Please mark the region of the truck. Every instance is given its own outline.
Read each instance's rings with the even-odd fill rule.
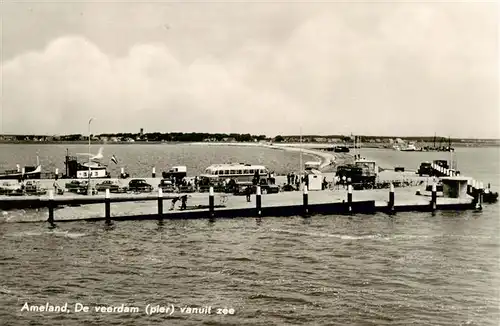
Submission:
[[[336,176],[340,177],[340,184],[346,184],[350,182],[355,190],[369,189],[373,189],[375,185],[378,175],[378,167],[375,161],[372,161],[363,159],[361,160],[356,160],[354,164],[341,165],[337,169]]]

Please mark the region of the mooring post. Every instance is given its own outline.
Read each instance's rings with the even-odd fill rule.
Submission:
[[[262,213],[261,208],[262,208],[261,195],[261,188],[258,184],[256,187],[256,202],[257,216],[260,217],[261,217]]]
[[[471,188],[471,195],[473,198],[473,199],[472,203],[474,207],[476,206],[477,202],[477,184],[476,180],[473,179],[471,182],[472,183]]]
[[[154,166],[152,169],[152,178],[155,178],[156,176],[156,170]]]
[[[48,222],[51,224],[55,223],[54,222],[54,192],[53,190],[49,190],[48,207],[49,211]]]
[[[395,207],[395,195],[394,186],[392,182],[390,183],[389,200],[389,213],[392,214],[394,213]]]
[[[124,178],[125,172],[125,171],[124,167],[121,167],[121,171],[120,176],[122,178]]]
[[[214,190],[213,186],[210,186],[209,191],[209,216],[212,220],[215,216],[214,205]]]
[[[110,221],[110,192],[109,188],[105,190],[105,219],[108,224]]]
[[[431,203],[431,209],[433,213],[437,208],[437,185],[435,181],[432,185]]]
[[[352,193],[353,189],[351,184],[348,184],[348,192],[347,196],[348,206],[348,212],[351,213],[352,213]]]
[[[303,193],[303,201],[304,217],[308,217],[309,216],[308,201],[308,187],[306,186],[304,186]]]
[[[163,192],[162,188],[158,188],[158,215],[159,219],[162,219],[163,217]]]
[[[57,167],[55,170],[55,180],[58,180],[58,177],[59,171]]]
[[[475,206],[476,210],[482,210],[483,193],[484,189],[483,186],[483,182],[479,182],[478,184],[478,188],[476,191],[477,195],[477,199],[476,204]]]

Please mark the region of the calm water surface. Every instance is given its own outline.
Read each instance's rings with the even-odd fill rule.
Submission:
[[[239,146],[211,146],[200,144],[111,144],[100,145],[91,145],[91,153],[98,153],[99,147],[103,147],[104,158],[102,163],[107,165],[112,176],[118,177],[122,167],[133,177],[151,177],[152,167],[156,168],[157,173],[164,171],[175,165],[185,165],[188,170],[188,175],[199,175],[211,164],[238,162],[257,164],[263,164],[271,170],[281,174],[290,172],[298,169],[300,165],[300,153],[259,147]],[[60,173],[64,172],[65,167],[64,163],[67,148],[71,156],[80,153],[88,153],[88,146],[81,144],[26,144],[22,145],[6,144],[0,144],[0,170],[15,169],[17,164],[22,165],[35,165],[38,154],[44,172],[54,172],[57,167]],[[303,160],[319,160],[313,156],[303,154]],[[117,165],[110,160],[113,154],[118,159]],[[89,156],[78,156],[85,162]]]
[[[119,222],[108,228],[102,223],[75,223],[59,224],[55,230],[49,230],[45,224],[0,223],[0,272],[0,324],[11,325],[498,325],[500,320],[500,248],[499,205],[489,205],[481,212],[438,212],[434,217],[429,213],[403,213],[390,217],[383,214],[353,216],[328,216],[281,218],[217,220],[214,224],[206,220],[155,222]],[[63,314],[20,311],[25,302],[32,304],[68,304],[71,310],[74,304],[116,306],[123,304],[140,308],[140,313],[98,313],[94,311]],[[498,161],[486,162],[496,154],[484,149],[465,154],[459,160],[462,171],[469,169],[483,181],[498,182],[498,168]],[[171,317],[164,314],[146,315],[143,309],[149,304],[168,306],[172,303],[177,309]],[[185,306],[199,307],[212,306],[212,315],[183,315],[178,308]],[[235,315],[220,316],[215,313],[216,308],[234,308]],[[388,163],[397,165],[408,158],[388,158],[384,156]]]

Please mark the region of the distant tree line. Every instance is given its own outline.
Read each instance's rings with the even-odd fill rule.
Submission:
[[[119,141],[127,141],[131,139],[135,141],[172,142],[202,142],[206,141],[227,142],[233,141],[238,142],[270,141],[279,142],[298,142],[301,138],[303,142],[320,142],[334,140],[337,142],[352,143],[354,140],[354,135],[278,135],[274,137],[268,137],[265,135],[253,135],[249,133],[242,134],[236,133],[227,133],[173,132],[167,133],[153,132],[144,134],[136,133],[105,133],[97,135],[91,135],[92,137],[105,138],[109,140],[115,138]],[[375,142],[389,142],[390,139],[394,140],[398,138],[407,141],[411,141],[431,143],[435,140],[436,144],[466,142],[475,143],[487,141],[497,142],[497,140],[475,139],[461,139],[453,138],[449,140],[448,137],[436,136],[417,136],[409,137],[356,135],[356,141],[362,143]],[[24,135],[0,135],[0,140],[7,141],[70,141],[84,141],[88,140],[88,135],[76,134],[69,134],[67,135],[50,136]]]
[[[155,132],[151,133],[145,133],[141,135],[137,133],[118,133],[114,134],[108,133],[98,135],[101,137],[116,137],[120,139],[124,139],[128,138],[136,140],[139,138],[139,140],[157,141],[178,142],[191,142],[214,141],[227,141],[246,142],[259,141],[269,139],[264,135],[241,134],[235,133],[201,133],[193,132],[189,133],[177,132],[166,133]]]

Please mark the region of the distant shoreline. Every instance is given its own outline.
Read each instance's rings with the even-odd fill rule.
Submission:
[[[132,142],[120,141],[116,142],[102,141],[92,141],[90,145],[157,145],[161,144],[166,145],[189,144],[204,145],[228,145],[237,146],[241,145],[246,146],[256,146],[269,145],[269,143],[241,142],[206,142],[178,141],[174,142],[152,141],[138,141]],[[26,140],[22,141],[0,140],[0,145],[6,144],[17,145],[88,145],[88,141],[38,141]],[[465,142],[461,143],[452,143],[452,147],[461,148],[473,148],[496,147],[500,147],[500,144],[488,142],[482,143],[478,142],[468,143]],[[300,146],[307,147],[312,147],[316,146],[323,147],[346,146],[352,146],[352,144],[315,142],[303,142]],[[376,143],[363,144],[361,148],[384,149],[391,149]],[[291,146],[296,146],[300,144],[294,142],[275,142],[274,145]]]

